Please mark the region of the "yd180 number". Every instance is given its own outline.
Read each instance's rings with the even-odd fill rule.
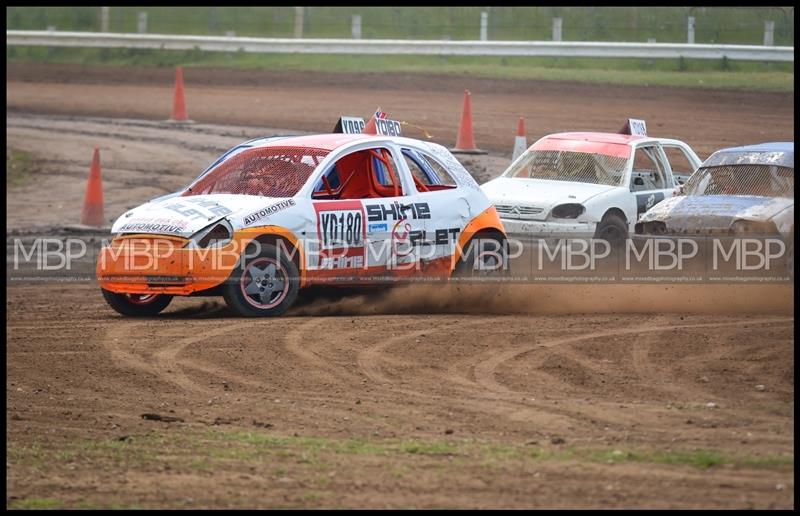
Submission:
[[[320,224],[322,232],[323,248],[338,247],[359,247],[363,246],[363,220],[361,211],[338,211],[324,212],[320,213]]]

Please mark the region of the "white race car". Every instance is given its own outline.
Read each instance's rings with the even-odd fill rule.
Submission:
[[[100,253],[96,271],[104,297],[113,309],[126,315],[153,315],[164,309],[175,295],[222,295],[233,310],[247,316],[279,315],[291,306],[302,287],[318,284],[332,285],[381,283],[421,277],[448,278],[455,270],[474,271],[476,263],[494,271],[504,264],[503,248],[471,251],[473,241],[504,243],[505,233],[496,211],[473,178],[447,149],[440,145],[403,137],[356,134],[326,134],[296,137],[272,137],[247,142],[227,152],[184,190],[148,202],[122,215],[111,228],[116,238]]]
[[[626,134],[586,132],[575,132],[546,135],[528,148],[501,176],[482,185],[482,189],[496,207],[508,234],[532,234],[544,237],[582,236],[614,241],[624,240],[632,231],[639,215],[674,193],[677,188],[702,162],[687,144],[678,140]]]

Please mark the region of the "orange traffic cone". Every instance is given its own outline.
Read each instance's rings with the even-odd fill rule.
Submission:
[[[183,70],[179,65],[176,69],[176,79],[175,83],[173,107],[171,118],[171,121],[187,122],[188,120],[185,103],[184,93]]]
[[[487,152],[476,148],[473,136],[471,104],[471,95],[469,91],[465,89],[464,96],[464,102],[457,140],[455,148],[450,149],[452,153],[475,154],[487,154]]]
[[[517,135],[515,141],[512,157],[512,161],[521,155],[527,148],[527,143],[525,134],[524,123],[524,118],[520,116],[518,123]]]
[[[101,173],[99,149],[95,147],[92,161],[85,196],[83,209],[81,219],[81,224],[92,226],[104,226],[103,195]]]

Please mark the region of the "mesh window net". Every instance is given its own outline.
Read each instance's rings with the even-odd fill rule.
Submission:
[[[508,177],[541,179],[599,184],[620,187],[627,158],[579,152],[563,151],[533,151],[524,159],[509,173]]]
[[[687,182],[684,189],[685,194],[694,196],[707,195],[742,195],[794,198],[794,173],[792,168],[769,165],[727,165],[723,166],[703,168],[697,171]]]
[[[330,151],[321,149],[290,147],[264,147],[249,150],[236,154],[213,169],[190,186],[184,196],[207,194],[233,194],[275,197],[293,197],[307,181],[314,170]]]

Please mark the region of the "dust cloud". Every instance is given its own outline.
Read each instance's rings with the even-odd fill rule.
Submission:
[[[639,313],[756,314],[794,314],[794,284],[684,284],[536,284],[451,284],[420,284],[400,286],[379,292],[345,296],[337,299],[319,298],[293,310],[291,315],[374,315],[397,314],[504,314]]]

